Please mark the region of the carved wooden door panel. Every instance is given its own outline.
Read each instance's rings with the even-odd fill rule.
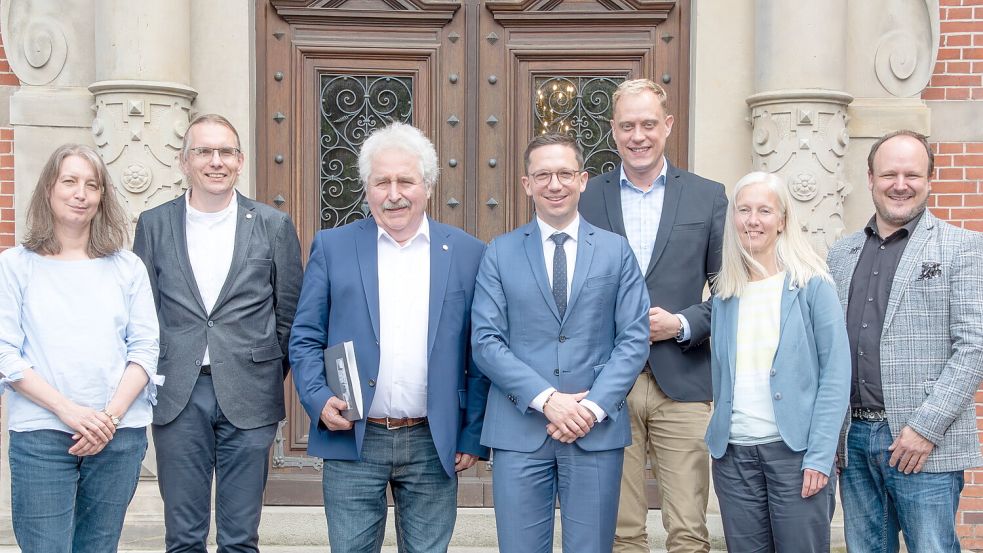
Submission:
[[[441,175],[427,212],[438,220],[462,228],[486,241],[531,219],[532,209],[519,184],[524,146],[533,135],[550,129],[575,133],[587,153],[587,168],[593,175],[617,166],[617,155],[608,124],[611,92],[623,79],[646,75],[666,83],[676,113],[687,113],[689,3],[642,0],[505,0],[496,2],[416,0],[262,0],[257,7],[257,198],[287,210],[295,220],[305,254],[315,232],[366,216],[356,162],[360,145],[371,130],[396,119],[420,127],[437,146]],[[274,447],[266,504],[321,504],[320,461],[306,456],[308,420],[288,378],[288,413]],[[481,463],[461,476],[459,496],[460,506],[492,506],[489,463]],[[685,166],[687,137],[685,117],[678,117],[669,145],[669,156],[679,165]],[[652,505],[659,504],[650,482]]]

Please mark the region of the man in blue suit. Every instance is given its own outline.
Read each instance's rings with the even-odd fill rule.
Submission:
[[[479,442],[489,382],[472,367],[468,339],[475,277],[485,245],[461,230],[430,220],[424,212],[438,174],[437,156],[432,144],[418,129],[396,122],[370,135],[359,153],[359,171],[372,218],[318,233],[313,241],[290,341],[290,356],[300,399],[311,420],[308,454],[323,458],[324,503],[332,553],[380,551],[385,530],[387,484],[393,491],[399,549],[418,552],[446,552],[456,517],[457,471],[465,470],[489,453]],[[340,416],[347,406],[325,382],[322,348],[349,340],[353,341],[366,417],[353,423]]]
[[[536,137],[526,148],[523,187],[536,206],[536,220],[491,242],[478,273],[472,316],[472,345],[476,363],[491,382],[481,443],[494,449],[493,489],[500,552],[507,553],[552,552],[554,505],[559,496],[564,551],[610,553],[613,543],[624,448],[632,439],[624,400],[648,356],[648,294],[627,239],[592,226],[579,216],[576,206],[588,180],[579,146],[569,135],[549,134]]]

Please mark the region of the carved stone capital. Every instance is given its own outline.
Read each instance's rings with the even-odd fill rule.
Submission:
[[[121,198],[125,201],[129,213],[134,220],[142,211],[161,204],[182,194],[185,189],[177,160],[177,156],[190,121],[191,102],[197,93],[190,87],[175,83],[119,80],[93,83],[89,88],[95,97],[95,117],[92,122],[92,135],[101,155],[106,162]]]
[[[776,173],[787,183],[805,232],[819,252],[823,253],[844,233],[843,201],[849,191],[849,185],[844,177],[844,159],[850,138],[847,128],[847,106],[853,100],[850,95],[838,91],[818,90],[787,90],[764,92],[747,98],[751,110],[753,167],[757,170]]]

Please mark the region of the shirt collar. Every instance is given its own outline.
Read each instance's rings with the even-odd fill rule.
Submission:
[[[209,220],[222,219],[232,213],[236,212],[238,208],[238,191],[234,191],[232,199],[227,207],[217,212],[205,212],[195,209],[190,203],[191,189],[184,195],[186,211],[188,216],[197,220]]]
[[[556,229],[543,221],[542,219],[537,216],[536,221],[544,241],[549,241],[552,235],[558,232],[566,233],[573,241],[577,241],[580,223],[580,214],[568,225],[563,229]]]
[[[881,240],[886,240],[896,235],[903,237],[910,236],[915,230],[920,220],[923,216],[925,211],[923,210],[920,214],[915,217],[896,231],[890,237],[883,237],[879,234],[876,223],[876,215],[871,217],[864,229],[865,232],[868,237],[874,235],[878,236]]]
[[[628,179],[624,169],[624,165],[621,163],[620,170],[620,183],[622,187],[628,187],[636,190],[644,194],[656,188],[660,183],[664,186],[667,176],[668,162],[664,155],[662,159],[663,160],[661,172],[654,182],[652,187],[645,191],[643,191]]]
[[[404,245],[400,245],[393,237],[380,226],[377,225],[377,239],[382,241],[384,238],[394,245],[399,248],[407,247],[420,237],[428,244],[430,241],[430,233],[428,217],[425,214],[417,231]]]

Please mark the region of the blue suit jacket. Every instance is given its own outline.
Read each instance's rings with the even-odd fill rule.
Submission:
[[[379,367],[378,227],[373,219],[366,219],[338,228],[318,232],[313,242],[291,335],[289,352],[299,397],[311,421],[308,449],[310,455],[327,459],[359,460],[366,420],[357,421],[350,431],[329,431],[320,421],[320,414],[328,399],[335,394],[328,386],[324,377],[323,348],[349,340],[353,341],[365,406],[372,404]],[[487,458],[489,452],[478,443],[489,382],[472,366],[468,338],[475,277],[485,245],[461,230],[429,220],[431,237],[428,349],[428,390],[427,407],[430,431],[442,464],[448,475],[454,475],[454,453],[463,452]]]
[[[536,221],[495,239],[486,252],[478,274],[472,316],[472,345],[476,364],[491,381],[481,444],[495,448],[524,452],[536,451],[546,440],[547,418],[528,406],[535,396],[552,386],[562,393],[573,393],[589,390],[588,397],[609,415],[576,443],[585,450],[599,451],[624,447],[631,442],[629,419],[622,415],[626,397],[648,356],[648,295],[638,265],[626,238],[594,227],[581,219],[572,285],[565,316],[560,320],[547,276],[541,234]]]
[[[777,425],[783,441],[794,451],[806,451],[801,469],[809,468],[829,475],[834,463],[839,432],[844,422],[849,402],[851,371],[850,349],[842,310],[833,285],[815,276],[804,288],[794,287],[787,276],[782,294],[779,345],[772,365],[771,394]],[[722,457],[727,449],[731,425],[736,359],[736,341],[740,298],[734,297],[723,300],[715,296],[712,305],[712,370],[714,411],[705,437],[709,450],[714,459]]]

